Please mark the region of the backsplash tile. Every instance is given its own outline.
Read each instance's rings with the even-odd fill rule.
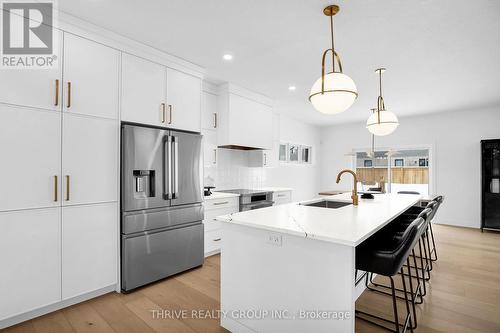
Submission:
[[[204,168],[204,185],[209,186],[215,186],[217,190],[221,190],[241,188],[260,188],[265,186],[266,182],[266,169],[261,167],[248,167],[248,152],[238,150],[222,149],[218,149],[217,154],[218,155],[217,166],[209,166]]]

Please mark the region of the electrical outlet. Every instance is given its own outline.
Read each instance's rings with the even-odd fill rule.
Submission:
[[[282,246],[282,235],[276,234],[268,234],[266,239],[267,243],[277,246]]]

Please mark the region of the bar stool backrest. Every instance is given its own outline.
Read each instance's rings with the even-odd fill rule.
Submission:
[[[433,211],[433,209],[431,208],[425,208],[424,210],[419,213],[418,217],[423,218],[425,222],[426,226],[430,221],[430,217]],[[431,206],[434,207],[436,206]]]
[[[402,237],[398,247],[393,251],[394,259],[397,260],[397,264],[394,268],[396,269],[391,273],[395,274],[399,271],[411,252],[426,229],[426,224],[424,219],[418,216],[409,226],[405,231]]]

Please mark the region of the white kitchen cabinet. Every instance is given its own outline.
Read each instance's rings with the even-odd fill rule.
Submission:
[[[64,63],[63,110],[70,113],[82,114],[117,119],[118,115],[119,91],[119,59],[120,55],[119,51],[103,45],[65,32],[64,37]]]
[[[241,89],[232,93],[231,86],[223,86],[219,92],[218,103],[217,107],[218,111],[218,147],[224,146],[228,147],[233,146],[247,147],[263,149],[271,149],[273,144],[273,119],[272,108],[270,105],[255,99],[255,93],[244,96],[236,93],[241,93]]]
[[[2,267],[2,272],[0,276],[0,320],[60,301],[61,295],[61,238],[60,227],[61,223],[60,208],[48,208],[46,209],[28,210],[5,212],[0,213],[0,260]]]
[[[61,113],[52,111],[4,105],[0,105],[0,149],[2,156],[2,161],[0,165],[0,173],[2,177],[2,182],[0,194],[0,211],[59,206],[61,198],[60,191],[61,156],[60,152],[61,138]]]
[[[126,53],[122,53],[122,82],[121,105],[121,119],[124,121],[160,126],[165,126],[167,121],[167,115],[166,94],[167,90],[166,71],[166,67]]]
[[[103,288],[117,283],[117,244],[118,230],[117,203],[112,203],[104,204],[63,207],[62,212],[62,299],[66,299]]]
[[[62,167],[62,179],[63,189],[61,193],[63,205],[72,205],[118,201],[118,183],[117,179],[118,165],[118,124],[116,120],[88,117],[63,113]]]
[[[217,95],[204,91],[202,93],[202,110],[201,114],[202,124],[201,123],[202,129],[211,130],[216,130],[217,128],[218,117],[217,112]]]
[[[0,75],[0,103],[5,103],[52,110],[61,110],[62,78],[62,48],[60,46],[59,54],[58,68],[52,69],[35,69],[31,70],[25,69],[15,69],[1,70]],[[62,33],[56,32],[58,34],[59,44],[62,47]]]
[[[249,156],[249,166],[254,167],[261,167],[270,168],[279,166],[278,155],[279,143],[274,143],[272,149],[268,150],[257,150],[248,152]]]
[[[204,248],[205,256],[209,256],[219,252],[221,247],[222,237],[220,222],[219,222],[214,219],[218,216],[239,212],[239,197],[234,196],[230,197],[217,197],[215,194],[214,197],[205,197],[204,202],[205,214],[203,222],[204,224]]]
[[[217,165],[218,154],[218,150],[216,142],[217,142],[217,136],[215,131],[203,130],[202,135],[203,133],[203,139],[204,161],[204,167],[212,167]]]
[[[200,132],[201,128],[201,79],[196,77],[167,67],[167,126],[173,128],[196,132]]]
[[[288,203],[292,202],[292,191],[290,190],[285,190],[281,191],[274,191],[273,193],[273,197],[274,205],[279,205]]]

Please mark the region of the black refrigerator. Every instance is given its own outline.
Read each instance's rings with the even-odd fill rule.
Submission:
[[[500,230],[500,139],[494,140],[481,140],[481,168],[482,172],[481,183],[482,198],[481,211],[481,230],[485,229],[490,230]]]

